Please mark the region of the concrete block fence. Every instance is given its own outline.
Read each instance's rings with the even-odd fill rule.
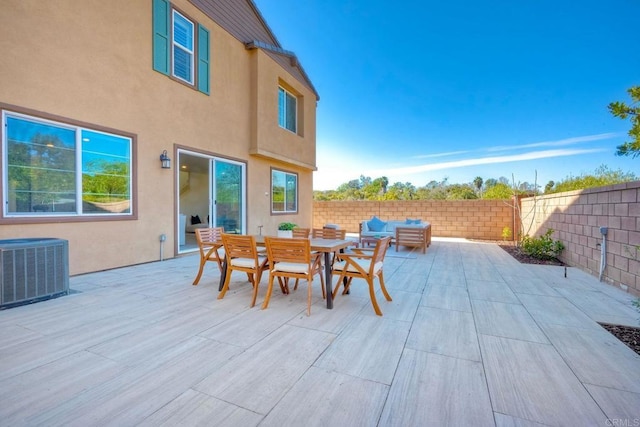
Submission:
[[[542,235],[550,228],[556,230],[552,238],[561,240],[566,247],[561,258],[566,264],[580,268],[597,277],[600,277],[601,252],[603,240],[600,227],[607,227],[606,246],[606,266],[603,272],[603,280],[636,296],[640,296],[640,181],[589,189],[521,199],[522,220],[525,231],[529,228],[529,235]]]
[[[446,237],[461,237],[473,239],[496,240],[502,240],[502,233],[505,226],[514,231],[514,212],[512,201],[490,200],[463,200],[455,201],[433,200],[421,200],[417,201],[315,201],[313,212],[313,227],[317,228],[329,223],[337,224],[348,232],[358,232],[360,222],[369,219],[375,215],[384,220],[422,219],[431,223],[433,236]]]
[[[640,180],[622,184],[542,196],[521,198],[519,216],[512,200],[462,200],[456,201],[434,200],[406,201],[314,201],[313,216],[313,227],[318,228],[328,223],[338,224],[342,228],[354,233],[358,232],[360,222],[375,215],[384,220],[420,219],[431,222],[433,237],[456,237],[489,240],[503,240],[503,228],[510,227],[512,239],[516,238],[521,218],[525,235],[538,236],[543,234],[550,228],[556,230],[552,238],[562,241],[566,247],[560,259],[567,264],[599,277],[602,239],[600,227],[607,227],[606,266],[603,272],[603,281],[640,297]]]

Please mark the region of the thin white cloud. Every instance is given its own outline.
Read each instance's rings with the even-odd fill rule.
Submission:
[[[486,150],[490,152],[497,151],[513,150],[525,148],[548,147],[557,147],[587,142],[605,140],[621,136],[621,133],[604,133],[602,134],[590,135],[570,138],[554,141],[546,141],[520,145],[513,145],[490,147]]]
[[[464,154],[471,152],[472,151],[467,150],[463,150],[465,151],[458,151],[439,153],[423,155],[418,155],[411,157],[416,159],[433,158],[451,156],[455,155]]]
[[[547,150],[511,155],[467,159],[455,161],[436,163],[413,166],[391,169],[381,169],[368,172],[373,176],[408,174],[413,174],[430,171],[471,166],[523,161],[547,158],[578,155],[606,151],[605,149],[559,149],[555,150]]]
[[[512,162],[518,162],[539,159],[579,155],[610,151],[604,148],[592,148],[554,149],[515,154],[503,153],[499,155],[487,157],[480,157],[482,153],[540,147],[559,147],[588,142],[605,140],[621,136],[623,133],[604,133],[600,134],[575,137],[554,141],[546,141],[521,145],[503,146],[446,152],[413,156],[412,159],[426,159],[475,153],[479,157],[474,158],[410,166],[396,166],[387,161],[387,169],[380,168],[365,170],[366,166],[357,162],[352,156],[345,156],[341,162],[332,155],[325,159],[319,151],[319,170],[314,173],[314,189],[325,189],[334,188],[350,179],[357,179],[359,175],[372,176],[389,176],[410,175],[433,171],[455,168],[463,168],[469,166],[487,165]],[[355,172],[353,177],[347,179],[347,172]]]

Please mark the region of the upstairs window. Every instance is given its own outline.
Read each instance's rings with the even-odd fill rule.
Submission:
[[[209,30],[200,24],[195,22],[174,8],[168,0],[153,0],[153,70],[171,77],[208,95],[210,88],[210,52]]]
[[[278,100],[279,126],[297,134],[297,98],[292,94],[283,88],[279,86]]]
[[[296,174],[286,172],[274,169],[272,169],[271,191],[272,205],[272,213],[297,213],[297,193],[298,195],[297,178],[298,178]]]
[[[174,9],[173,14],[173,27],[172,72],[173,76],[185,81],[190,84],[194,84],[194,74],[193,70],[194,56],[194,24]]]

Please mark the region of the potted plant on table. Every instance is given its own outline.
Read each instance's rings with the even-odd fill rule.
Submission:
[[[292,238],[293,236],[292,230],[297,226],[296,224],[289,222],[283,222],[278,225],[277,237],[285,237]]]

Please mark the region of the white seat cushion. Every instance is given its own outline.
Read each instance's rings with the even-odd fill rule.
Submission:
[[[277,262],[272,270],[274,272],[279,271],[283,272],[296,273],[307,273],[310,267],[308,264],[303,263],[281,262]]]
[[[250,268],[255,267],[255,260],[250,258],[235,258],[231,260],[231,265],[234,266],[239,267]],[[258,256],[258,263],[259,265],[263,263],[266,258],[266,257],[262,256]]]

